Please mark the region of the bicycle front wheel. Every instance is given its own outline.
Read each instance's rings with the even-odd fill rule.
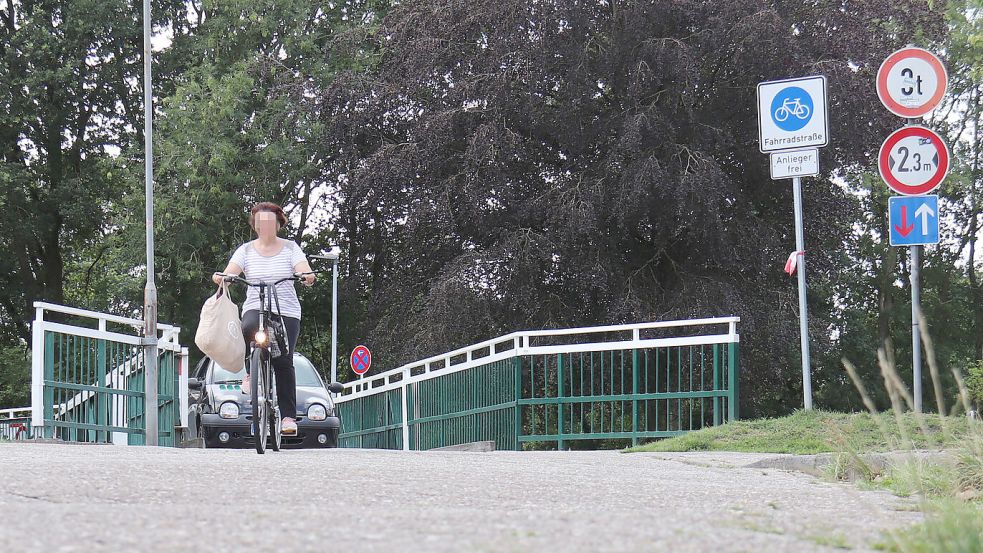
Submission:
[[[252,410],[252,429],[257,453],[264,454],[266,449],[266,441],[268,433],[268,414],[266,405],[267,397],[261,397],[265,387],[262,381],[267,377],[264,365],[269,361],[263,360],[263,348],[256,347],[253,352],[250,364],[251,377],[250,381]]]
[[[268,429],[270,437],[270,446],[274,452],[280,451],[282,434],[281,431],[281,417],[276,399],[275,380],[275,374],[272,369],[268,360],[267,367],[268,372],[264,380],[266,403],[268,407]]]

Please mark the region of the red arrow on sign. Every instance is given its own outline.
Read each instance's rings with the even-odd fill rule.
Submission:
[[[907,210],[906,206],[901,206],[901,226],[895,225],[894,227],[902,237],[907,237],[914,228],[914,221],[910,224],[907,223]]]

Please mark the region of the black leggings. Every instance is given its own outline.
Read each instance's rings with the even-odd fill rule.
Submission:
[[[287,336],[289,350],[286,354],[272,360],[276,380],[277,398],[281,416],[295,418],[297,417],[296,393],[296,380],[293,362],[293,357],[300,330],[300,320],[292,317],[282,316],[283,321]],[[259,310],[249,310],[244,313],[242,319],[242,329],[248,352],[249,345],[253,340],[259,325]],[[250,367],[247,359],[246,368],[248,373]]]

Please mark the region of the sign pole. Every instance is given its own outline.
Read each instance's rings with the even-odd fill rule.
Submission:
[[[913,373],[913,394],[914,410],[917,414],[922,412],[922,373],[920,333],[919,325],[920,313],[920,285],[921,245],[911,245],[910,250],[910,277],[912,310],[912,351]],[[909,117],[906,121],[907,125],[916,125],[916,120]]]
[[[801,359],[803,386],[804,406],[806,410],[813,410],[812,399],[811,375],[806,292],[805,256],[803,220],[802,191],[801,178],[795,177],[793,181],[796,242],[798,261],[797,265],[799,302]]]
[[[793,183],[796,250],[789,259],[786,270],[790,275],[797,266],[800,328],[800,347],[804,409],[813,410],[809,339],[803,213],[802,185],[801,177],[819,175],[819,157],[817,148],[826,146],[829,142],[829,127],[826,77],[822,75],[805,77],[762,82],[757,87],[759,150],[763,153],[770,153],[770,172],[773,180],[792,177]]]
[[[905,127],[891,134],[882,146],[878,161],[879,171],[886,184],[894,191],[905,196],[922,198],[918,205],[901,198],[889,198],[889,230],[892,245],[910,245],[910,277],[912,308],[913,407],[915,412],[922,412],[922,366],[919,321],[921,315],[920,292],[921,245],[938,243],[938,224],[940,216],[937,197],[925,195],[939,186],[949,169],[949,154],[943,140],[931,130],[917,126],[917,119],[926,115],[939,105],[947,89],[948,73],[938,56],[927,50],[909,45],[890,54],[881,65],[877,73],[876,86],[878,97],[890,112],[906,120]],[[912,209],[915,221],[910,224],[907,219],[907,209]],[[899,207],[898,212],[891,208],[892,203]],[[900,224],[895,223],[896,217],[900,218]],[[915,224],[920,217],[920,225]]]
[[[918,413],[922,413],[922,380],[921,349],[919,328],[920,310],[920,252],[921,246],[913,244],[910,248],[910,272],[912,307],[912,337],[913,359],[913,380],[914,410]]]

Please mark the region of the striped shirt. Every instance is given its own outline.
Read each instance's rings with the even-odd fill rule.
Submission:
[[[292,241],[278,238],[283,247],[277,254],[270,256],[263,256],[254,247],[252,241],[242,245],[232,254],[231,262],[242,268],[246,279],[253,281],[273,282],[282,278],[291,276],[294,272],[294,267],[299,263],[308,261],[299,245]],[[280,283],[276,288],[281,315],[301,319],[301,308],[293,280]],[[242,307],[242,313],[251,310],[261,310],[258,287],[248,287],[246,299]],[[271,299],[273,311],[277,312],[277,304]],[[272,293],[271,288],[267,293]]]

